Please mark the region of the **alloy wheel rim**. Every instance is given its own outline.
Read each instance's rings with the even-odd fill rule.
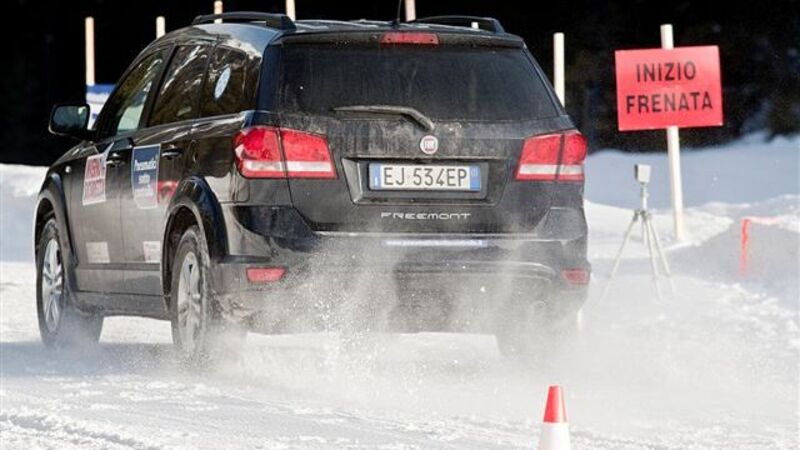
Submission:
[[[197,256],[192,252],[188,252],[184,258],[179,276],[177,306],[178,325],[182,350],[187,354],[191,354],[195,352],[200,335],[202,316],[202,296],[200,282],[200,269]]]
[[[60,250],[57,240],[53,238],[48,241],[45,248],[45,252],[42,265],[41,290],[44,320],[48,330],[53,332],[57,329],[62,315],[64,295],[63,283],[64,279]]]

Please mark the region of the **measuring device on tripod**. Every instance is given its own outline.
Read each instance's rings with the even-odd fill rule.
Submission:
[[[630,239],[636,224],[641,222],[643,241],[648,250],[654,285],[659,299],[663,298],[659,282],[660,275],[659,266],[659,261],[665,276],[668,280],[672,294],[676,293],[670,270],[658,233],[652,221],[652,215],[649,211],[647,201],[649,194],[647,189],[651,176],[651,166],[637,163],[634,167],[634,175],[636,180],[640,185],[640,207],[634,211],[633,217],[626,231],[620,248],[615,258],[608,282],[601,298],[605,298],[619,268],[624,251]]]

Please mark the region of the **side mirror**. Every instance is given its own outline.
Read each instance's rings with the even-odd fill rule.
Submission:
[[[55,106],[52,110],[49,123],[49,130],[51,134],[71,137],[82,140],[88,138],[92,133],[87,127],[91,110],[87,104],[60,104]]]

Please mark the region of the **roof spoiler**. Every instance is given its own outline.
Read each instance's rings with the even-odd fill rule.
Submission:
[[[473,23],[477,24],[478,28],[496,33],[502,33],[505,31],[503,27],[497,19],[490,17],[464,16],[457,15],[448,15],[444,16],[436,16],[419,18],[415,20],[406,23],[432,24],[447,25],[455,26],[472,27]]]
[[[200,15],[193,20],[192,25],[208,24],[220,20],[223,22],[263,22],[266,27],[282,30],[292,30],[296,29],[295,24],[291,18],[284,14],[277,14],[258,12],[228,12],[228,13]]]

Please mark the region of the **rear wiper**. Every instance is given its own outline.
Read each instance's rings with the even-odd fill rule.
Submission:
[[[415,121],[428,131],[434,130],[434,124],[432,120],[416,109],[411,107],[387,105],[351,105],[331,108],[335,112],[361,112],[382,114],[401,115],[407,116]]]

